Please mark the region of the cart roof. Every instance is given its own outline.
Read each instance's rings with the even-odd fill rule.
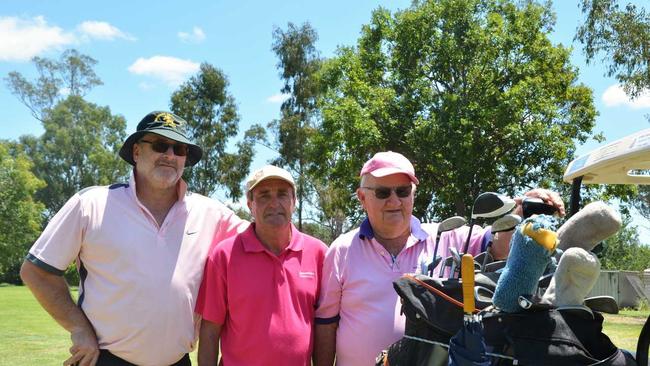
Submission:
[[[564,181],[571,183],[576,178],[583,176],[582,184],[650,184],[650,175],[638,172],[637,170],[650,170],[650,129],[645,129],[596,149],[591,152],[572,161],[568,166],[563,177]]]

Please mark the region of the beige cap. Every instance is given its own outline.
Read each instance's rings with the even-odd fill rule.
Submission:
[[[283,180],[290,184],[294,191],[294,195],[296,189],[294,181],[291,175],[287,170],[271,165],[267,165],[252,173],[247,180],[246,185],[246,189],[248,193],[256,186],[263,181],[269,179],[278,179]]]

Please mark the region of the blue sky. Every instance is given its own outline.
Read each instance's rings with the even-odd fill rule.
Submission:
[[[127,132],[132,132],[140,118],[151,110],[168,109],[170,96],[180,83],[195,72],[201,62],[207,62],[223,70],[230,80],[229,92],[235,97],[241,117],[240,132],[255,122],[265,124],[279,115],[281,81],[278,76],[277,62],[271,48],[273,26],[286,27],[287,22],[301,23],[308,20],[319,34],[318,48],[324,57],[332,57],[338,45],[353,45],[358,38],[361,26],[369,21],[372,9],[381,5],[391,10],[405,9],[411,1],[346,1],[334,0],[315,2],[285,0],[277,2],[245,0],[235,1],[77,1],[3,0],[0,9],[0,76],[5,77],[9,71],[18,71],[31,78],[36,73],[29,59],[34,56],[57,57],[63,49],[74,48],[100,61],[95,69],[104,84],[87,95],[87,99],[96,104],[109,106],[114,114],[122,114],[128,121]],[[599,114],[595,131],[602,131],[609,142],[650,126],[644,115],[650,114],[650,94],[631,101],[624,95],[613,78],[606,78],[602,64],[586,65],[579,44],[573,42],[575,31],[582,18],[577,0],[554,1],[558,21],[551,37],[553,42],[573,47],[572,61],[580,69],[580,81],[593,89],[595,103]],[[0,104],[3,116],[0,126],[0,139],[14,139],[23,134],[41,134],[42,127],[10,92],[3,81],[0,85]],[[260,146],[252,168],[258,168],[274,156],[273,152]],[[600,145],[591,141],[578,149],[580,155]]]

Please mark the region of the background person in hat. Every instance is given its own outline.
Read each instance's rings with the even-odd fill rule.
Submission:
[[[86,188],[74,195],[53,218],[30,250],[21,270],[21,277],[41,304],[60,325],[70,332],[72,341],[71,356],[63,365],[190,365],[188,354],[196,338],[199,323],[193,312],[206,258],[213,239],[218,241],[244,230],[248,224],[219,202],[187,191],[187,185],[181,178],[184,168],[196,164],[201,158],[203,150],[188,140],[184,132],[185,121],[176,115],[165,112],[151,112],[137,125],[137,131],[127,138],[120,151],[120,156],[134,167],[128,184]],[[78,304],[74,303],[62,275],[70,263],[75,260],[81,277]]]
[[[295,185],[290,173],[283,169],[269,165],[253,173],[247,181],[247,204],[255,220],[246,231],[215,246],[211,251],[207,261],[196,310],[202,317],[198,357],[199,365],[213,366],[217,364],[221,344],[222,364],[230,366],[265,366],[270,365],[311,366],[314,310],[317,299],[322,265],[327,246],[319,240],[299,232],[291,222],[291,217],[295,207]]]
[[[418,181],[413,166],[407,158],[397,152],[379,152],[365,163],[360,173],[361,181],[356,194],[367,216],[360,227],[342,235],[334,241],[328,250],[324,263],[320,299],[316,314],[314,362],[316,366],[332,365],[336,355],[336,363],[340,366],[362,366],[373,365],[378,354],[404,335],[405,318],[400,313],[400,301],[392,286],[392,282],[407,273],[421,273],[421,264],[432,259],[437,224],[422,224],[412,215],[415,191]],[[455,246],[461,253],[470,228],[466,226],[442,234],[437,252],[445,256],[449,254],[448,247]],[[490,229],[476,226],[473,230],[468,252],[475,255],[479,253],[483,243],[490,239]],[[510,236],[503,235],[493,241],[494,252],[507,257]],[[562,202],[556,194],[552,195],[549,191],[540,189],[529,192],[534,196],[541,196],[564,211]]]

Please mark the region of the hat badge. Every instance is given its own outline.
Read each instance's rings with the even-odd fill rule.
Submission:
[[[171,114],[164,112],[166,113],[160,113],[155,116],[154,121],[155,122],[162,122],[162,125],[174,129],[175,129],[182,124],[180,122],[175,120]]]

